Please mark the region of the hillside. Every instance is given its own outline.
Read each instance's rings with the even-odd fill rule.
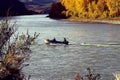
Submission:
[[[1,0],[0,3],[0,16],[6,16],[10,15],[8,16],[22,15],[30,14],[34,14],[34,12],[32,11],[30,11],[25,8],[24,4],[17,0]]]
[[[27,5],[33,5],[33,4],[37,5],[41,5],[51,3],[58,1],[59,0],[18,0],[26,4]]]
[[[51,6],[51,4],[58,1],[59,0],[21,0],[19,1],[23,2],[28,10],[31,10],[36,12],[46,14],[44,13],[49,13]]]
[[[66,17],[64,18],[69,17],[76,17],[82,19],[100,19],[113,18],[120,17],[120,1],[118,0],[62,0],[59,2],[54,4],[53,6],[52,4],[52,10],[51,8],[50,16],[54,17],[54,15],[56,16],[63,15]],[[59,7],[61,7],[62,9],[59,14],[57,13],[56,15],[55,11],[56,12],[60,11],[56,8],[56,6]],[[57,4],[59,3],[59,5]],[[63,6],[64,8],[62,8]]]

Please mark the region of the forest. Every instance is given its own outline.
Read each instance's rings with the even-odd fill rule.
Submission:
[[[101,19],[112,18],[119,17],[120,15],[120,0],[59,0],[61,1],[57,3],[53,3],[51,8],[50,17],[56,17],[56,16],[60,18],[76,17],[84,19]]]

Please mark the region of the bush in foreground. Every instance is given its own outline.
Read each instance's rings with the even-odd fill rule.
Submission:
[[[22,80],[24,79],[24,75],[21,73],[21,69],[25,66],[29,65],[27,64],[23,64],[24,62],[27,58],[29,56],[30,46],[39,35],[40,34],[36,34],[36,32],[33,37],[29,35],[28,31],[27,34],[18,35],[15,37],[14,38],[11,42],[11,38],[13,34],[14,34],[17,29],[15,28],[15,24],[11,25],[10,24],[8,19],[4,19],[6,20],[1,21],[0,30],[0,80]]]
[[[75,79],[76,80],[101,80],[101,75],[92,71],[90,68],[87,68],[87,72],[88,72],[85,76],[81,76],[81,74],[79,73],[76,74]]]

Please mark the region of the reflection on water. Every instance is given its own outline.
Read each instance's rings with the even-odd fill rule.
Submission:
[[[120,39],[119,32],[120,34],[120,29],[119,25],[101,24],[92,24],[77,22],[71,22],[63,20],[57,20],[49,19],[48,17],[44,17],[47,15],[34,15],[30,16],[19,16],[13,17],[11,22],[17,21],[18,30],[19,34],[21,32],[26,32],[28,28],[31,35],[35,32],[40,33],[40,35],[38,39],[38,45],[34,45],[30,48],[34,51],[30,54],[30,60],[26,62],[30,64],[30,66],[24,68],[23,70],[26,74],[31,75],[32,80],[40,80],[38,79],[45,80],[73,80],[74,76],[77,72],[81,72],[83,74],[87,73],[86,72],[86,68],[90,67],[95,70],[102,75],[103,80],[113,80],[113,78],[112,73],[116,71],[120,71],[120,63],[119,65],[120,59],[120,54],[119,56],[120,50]],[[45,45],[44,43],[44,39],[53,39],[54,37],[58,40],[62,40],[65,36],[70,43],[70,45]]]

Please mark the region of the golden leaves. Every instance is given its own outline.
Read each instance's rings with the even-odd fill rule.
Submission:
[[[71,16],[83,18],[102,18],[111,17],[115,17],[120,15],[120,0],[61,0],[61,4],[66,8],[66,11],[64,11],[64,14],[66,14],[66,16]]]

